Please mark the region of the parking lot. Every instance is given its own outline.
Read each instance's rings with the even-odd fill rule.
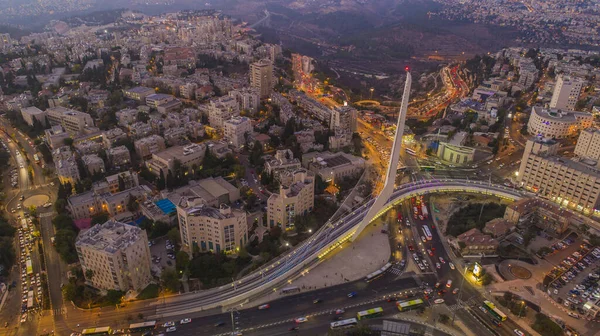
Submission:
[[[173,245],[168,239],[164,238],[159,238],[149,241],[151,255],[152,257],[152,268],[155,274],[158,276],[161,274],[162,270],[175,267],[175,254]]]
[[[569,311],[569,315],[574,318],[580,318],[580,314],[586,314],[582,306],[589,301],[599,304],[600,298],[600,290],[599,286],[600,274],[600,248],[590,246],[585,240],[581,241],[577,241],[573,238],[568,238],[551,245],[555,252],[545,258],[554,262],[555,266],[551,273],[555,279],[549,286],[548,292],[555,301]]]

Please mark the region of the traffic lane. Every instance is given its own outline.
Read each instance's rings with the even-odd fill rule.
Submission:
[[[419,287],[413,277],[394,281],[394,275],[387,272],[385,276],[368,284],[362,280],[316,291],[299,294],[270,302],[270,308],[265,310],[259,310],[255,307],[238,311],[235,315],[239,324],[240,328],[244,329],[288,320],[311,315],[317,313],[327,314],[341,308],[378,299],[383,303],[388,303],[381,299],[382,295],[387,295],[414,288]],[[229,313],[220,314],[202,317],[185,316],[169,319],[175,321],[188,317],[192,317],[194,324],[200,324],[204,330],[194,329],[198,333],[204,332],[210,334],[216,333],[224,327],[231,329],[231,317]],[[346,297],[349,292],[357,292],[356,297],[350,298]],[[319,304],[312,303],[317,299],[323,300]],[[181,327],[187,329],[193,326],[186,326]],[[217,327],[221,321],[224,325]]]

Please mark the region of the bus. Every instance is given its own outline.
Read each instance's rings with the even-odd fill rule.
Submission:
[[[422,166],[420,167],[422,171],[431,172],[435,171],[435,167],[433,166]]]
[[[413,149],[409,148],[405,148],[406,153],[407,153],[414,156],[416,155],[416,153]]]
[[[33,290],[31,290],[28,292],[27,301],[27,308],[29,309],[33,308],[34,293]]]
[[[422,299],[414,299],[416,300],[402,301],[397,301],[396,304],[398,308],[399,311],[405,311],[420,307],[425,303]]]
[[[387,264],[382,267],[382,268],[366,276],[365,281],[370,282],[384,275],[385,272],[391,267],[391,263],[387,263]]]
[[[81,334],[83,336],[99,336],[110,335],[112,331],[113,330],[109,327],[99,327],[95,328],[92,328],[84,329]]]
[[[34,155],[34,160],[36,164],[39,164],[40,162],[39,156],[36,152]]]
[[[333,322],[329,325],[332,330],[341,329],[352,328],[358,324],[358,320],[355,318],[351,318],[349,319]]]
[[[287,287],[282,289],[281,291],[283,294],[287,294],[300,292],[300,288],[296,286],[292,286],[294,287]]]
[[[27,273],[28,275],[32,275],[33,273],[33,269],[31,260],[27,260],[26,263],[26,267]]]
[[[152,330],[156,328],[156,321],[149,321],[145,322],[142,322],[138,323],[130,324],[129,328],[129,332],[142,332]]]
[[[484,302],[484,308],[487,309],[490,314],[496,318],[501,321],[505,321],[508,317],[502,312],[491,302],[487,300],[485,301]]]
[[[379,317],[383,315],[383,310],[381,307],[378,307],[374,308],[363,311],[358,312],[357,315],[358,320],[365,318],[365,319]]]
[[[426,239],[429,241],[433,240],[432,239],[432,235],[430,230],[428,226],[428,225],[423,224],[425,225],[422,226],[422,230]]]

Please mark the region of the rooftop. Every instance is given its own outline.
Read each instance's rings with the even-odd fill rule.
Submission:
[[[81,232],[77,238],[76,245],[78,247],[86,247],[94,249],[98,251],[102,251],[113,254],[122,249],[126,248],[141,239],[142,235],[142,231],[140,228],[123,223],[110,220],[103,224],[98,224],[86,231]]]

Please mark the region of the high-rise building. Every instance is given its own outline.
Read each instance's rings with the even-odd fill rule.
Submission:
[[[269,96],[274,86],[273,65],[269,60],[262,59],[261,61],[255,62],[250,65],[250,82],[251,86],[259,90],[261,98],[265,98]]]
[[[274,193],[269,196],[267,209],[268,213],[268,223],[269,227],[278,226],[285,230],[293,228],[296,216],[300,216],[305,215],[312,211],[314,204],[314,184],[315,174],[305,169],[297,169],[299,170],[283,172],[291,175],[291,183],[285,185],[281,183],[279,193]]]
[[[83,112],[78,111],[69,109],[61,106],[58,106],[53,108],[48,108],[46,111],[49,122],[53,125],[62,125],[65,130],[70,133],[76,135],[84,131],[84,128],[94,126],[94,122],[92,117],[88,114]]]
[[[260,103],[260,94],[257,89],[251,88],[244,88],[242,89],[233,90],[229,92],[229,96],[235,98],[238,103],[241,110],[246,110],[251,113],[255,113],[259,111],[258,110]]]
[[[104,290],[119,290],[125,292],[130,290],[139,291],[143,290],[152,280],[151,269],[151,258],[146,232],[138,227],[114,221],[108,221],[103,224],[98,224],[89,229],[80,233],[75,244],[81,266],[86,279],[86,283],[93,287]]]
[[[351,132],[355,132],[357,128],[357,111],[355,108],[348,106],[341,106],[334,108],[331,112],[330,129],[334,130],[337,129],[345,130]]]
[[[575,110],[575,106],[579,98],[580,93],[585,83],[582,79],[560,75],[557,80],[554,89],[550,104],[551,109],[552,108],[570,110]]]
[[[600,205],[600,171],[583,160],[571,160],[556,156],[559,144],[555,140],[535,138],[527,141],[518,174],[517,180],[525,189],[530,190],[563,206],[590,213]]]
[[[574,154],[580,157],[594,160],[600,163],[600,129],[593,127],[582,130],[578,139],[574,152]]]
[[[238,149],[245,145],[246,139],[252,132],[252,125],[250,119],[246,117],[234,117],[224,122],[224,134],[229,144],[233,146]]]
[[[197,248],[201,251],[230,252],[236,252],[247,243],[248,227],[246,215],[244,211],[238,209],[234,209],[225,204],[221,204],[218,209],[202,204],[202,199],[194,197],[182,197],[177,206],[177,211],[182,245],[182,249],[189,253],[193,253]]]

